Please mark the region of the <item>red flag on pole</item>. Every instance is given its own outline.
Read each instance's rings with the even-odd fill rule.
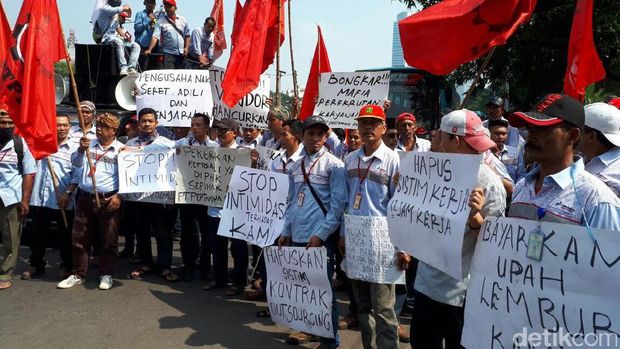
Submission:
[[[223,50],[227,48],[227,45],[224,30],[224,13],[223,0],[215,0],[210,16],[214,18],[216,23],[214,30],[214,58],[217,59],[223,54]]]
[[[271,1],[271,7],[269,23],[269,28],[267,34],[266,45],[263,60],[263,72],[274,62],[276,52],[278,49],[278,32],[280,33],[279,44],[282,45],[285,39],[285,25],[284,4],[287,0],[281,0],[280,12],[278,16],[278,0]]]
[[[576,6],[571,31],[568,52],[568,59],[564,82],[564,93],[575,98],[583,102],[585,95],[585,90],[588,85],[601,80],[605,77],[605,69],[597,53],[593,38],[592,26],[593,8],[593,0],[578,0]]]
[[[23,4],[13,31],[13,35],[11,47],[7,54],[5,63],[0,82],[0,90],[7,94],[9,101],[10,113],[18,132],[26,141],[35,158],[39,159],[57,151],[56,109],[54,92],[55,88],[54,79],[54,63],[67,57],[56,0],[25,0]]]
[[[11,38],[12,34],[11,32],[11,28],[7,19],[2,3],[0,1],[0,52],[4,53],[9,51],[9,48],[11,44]],[[3,66],[5,57],[0,57],[0,66]]]
[[[252,0],[244,6],[241,17],[236,19],[242,21],[234,24],[234,30],[233,47],[224,76],[222,83],[223,94],[222,99],[226,105],[232,108],[239,100],[258,86],[261,75],[273,61],[278,44],[268,43],[268,39],[277,38],[277,10],[278,0]],[[272,36],[272,26],[276,26],[276,34]]]
[[[315,106],[315,98],[318,97],[318,92],[320,74],[326,72],[332,72],[331,67],[324,41],[322,35],[321,28],[317,25],[318,33],[318,38],[307,81],[302,102],[300,114],[300,119],[304,120],[313,114]]]
[[[446,0],[412,15],[399,22],[399,32],[405,60],[410,65],[437,75],[444,75],[450,73],[462,64],[473,60],[487,53],[492,47],[504,44],[520,25],[529,19],[536,5],[536,0]]]
[[[233,46],[235,45],[238,32],[239,28],[238,28],[240,23],[242,23],[243,9],[242,5],[241,5],[239,0],[236,1],[234,16],[233,19],[233,27],[231,35],[231,41]]]

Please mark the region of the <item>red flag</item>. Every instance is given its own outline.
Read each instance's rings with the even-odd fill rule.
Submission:
[[[223,0],[215,0],[210,16],[214,18],[216,23],[214,30],[214,58],[217,59],[223,54],[223,50],[227,48],[227,45],[224,30],[224,13]]]
[[[10,26],[4,11],[2,3],[0,1],[0,52],[8,52],[9,48],[11,44],[11,37],[12,35]],[[5,57],[0,57],[0,66],[3,66]]]
[[[273,32],[272,26],[277,26],[277,5],[279,0],[252,0],[244,6],[241,17],[235,21],[242,20],[234,25],[233,48],[222,83],[223,94],[222,99],[226,105],[232,108],[241,98],[258,86],[260,76],[272,62],[277,46],[267,42]],[[277,39],[277,28],[275,36]]]
[[[243,9],[242,5],[241,5],[239,0],[237,0],[236,3],[233,21],[233,27],[231,35],[231,41],[233,46],[235,45],[238,32],[239,28],[238,28],[240,23],[242,23]]]
[[[322,35],[321,28],[317,25],[318,33],[318,39],[312,61],[310,70],[305,89],[300,112],[300,119],[304,120],[313,114],[315,106],[315,98],[318,97],[318,90],[320,73],[328,72],[332,71],[324,41]]]
[[[601,80],[605,77],[605,70],[601,61],[597,53],[593,38],[592,28],[593,6],[593,0],[578,0],[576,6],[571,31],[568,52],[568,59],[564,82],[564,93],[575,98],[583,102],[585,95],[585,90],[588,85]]]
[[[269,28],[267,34],[266,45],[263,60],[263,72],[274,62],[276,52],[278,49],[278,30],[280,34],[279,43],[281,46],[285,38],[285,25],[284,4],[287,0],[282,0],[280,4],[280,12],[278,16],[278,0],[271,1],[271,7],[269,24]]]
[[[56,0],[25,0],[22,7],[13,31],[12,45],[7,54],[0,81],[0,90],[8,96],[8,102],[11,116],[19,133],[26,141],[35,158],[39,159],[57,151],[56,110],[54,91],[54,63],[67,56],[61,29],[61,25]]]
[[[536,0],[446,0],[412,15],[399,22],[399,32],[405,60],[410,65],[437,75],[444,75],[450,73],[462,64],[473,60],[483,55],[495,46],[504,44],[509,37],[517,30],[520,25],[529,19],[536,5]]]

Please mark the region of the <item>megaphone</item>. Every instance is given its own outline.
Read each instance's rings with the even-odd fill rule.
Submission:
[[[60,104],[68,95],[70,90],[69,81],[62,76],[61,74],[57,73],[55,73],[54,81],[55,85],[55,101],[56,105]]]
[[[135,82],[139,75],[131,74],[133,75],[128,75],[121,79],[117,84],[115,88],[115,97],[116,101],[120,107],[126,110],[130,111],[134,111],[137,109],[136,102],[135,94],[136,86]]]

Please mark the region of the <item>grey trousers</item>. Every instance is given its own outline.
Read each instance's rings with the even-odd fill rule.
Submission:
[[[398,349],[398,321],[394,310],[395,300],[395,285],[391,284],[379,284],[356,280],[351,280],[353,292],[357,306],[357,314],[362,337],[362,341],[364,349]]]
[[[2,247],[0,250],[0,256],[3,260],[0,269],[0,282],[11,280],[14,273],[14,269],[17,263],[21,236],[21,221],[18,216],[18,204],[14,204],[7,207],[0,208],[0,231],[2,238]]]

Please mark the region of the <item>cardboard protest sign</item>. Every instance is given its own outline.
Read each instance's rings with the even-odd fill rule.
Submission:
[[[134,193],[164,191],[170,191],[175,189],[176,185],[176,161],[177,157],[174,149],[169,150],[155,151],[124,151],[119,154],[118,158],[119,180],[119,193]]]
[[[210,114],[213,108],[213,102],[209,74],[207,70],[180,70],[151,70],[141,73],[135,82],[137,88],[136,103],[138,112],[145,107],[150,107],[158,112],[158,121],[160,126],[190,127],[191,117],[197,112]]]
[[[250,149],[193,146],[191,147],[182,147],[177,162],[177,179],[175,203],[182,204],[197,204],[215,207],[222,207],[235,165],[246,166],[251,166]]]
[[[264,171],[236,165],[232,175],[221,214],[221,218],[217,235],[244,240],[259,247],[271,246],[280,235],[284,224],[284,213],[286,209],[289,186],[288,176],[280,173]]]
[[[530,233],[537,229],[537,221],[510,218],[488,218],[481,228],[471,264],[465,311],[465,322],[461,344],[468,348],[574,348],[578,347],[601,348],[620,348],[620,308],[617,301],[618,287],[620,283],[620,233],[616,231],[593,230],[597,245],[590,238],[586,228],[581,226],[542,222],[540,227],[544,237],[540,262],[527,257]]]
[[[214,102],[212,115],[216,119],[231,118],[237,121],[241,127],[252,128],[267,129],[267,116],[269,109],[267,101],[270,95],[270,77],[262,74],[257,88],[242,98],[233,108],[229,108],[221,99],[223,92],[221,85],[224,74],[224,69],[218,67],[210,70],[211,85]]]
[[[327,250],[323,247],[318,248],[292,247],[266,247],[263,251],[268,277],[266,288],[269,309],[274,322],[290,328],[328,338],[334,338],[334,327],[338,324],[333,324],[331,307],[333,294],[327,273]]]
[[[390,76],[390,71],[381,71],[379,72],[329,73],[322,73],[320,82],[319,95],[315,109],[315,113],[324,118],[326,122],[330,127],[334,128],[357,129],[357,122],[355,119],[358,115],[361,108],[366,105],[373,104],[382,106],[388,97]]]
[[[175,195],[175,191],[163,191],[161,192],[152,192],[134,193],[130,193],[122,194],[123,200],[127,201],[138,202],[151,203],[170,204],[174,204]]]
[[[346,273],[349,278],[376,283],[385,283],[390,284],[394,283],[405,284],[405,276],[404,272],[398,269],[395,262],[395,251],[388,234],[388,225],[386,217],[373,217],[349,215],[345,215],[345,238],[346,254],[345,252]]]
[[[254,149],[259,153],[259,158],[257,162],[257,168],[262,170],[271,171],[271,165],[281,154],[286,151],[283,149],[277,150],[259,145]]]
[[[462,279],[464,275],[462,264],[462,250],[465,226],[470,210],[468,203],[470,194],[476,183],[481,159],[480,155],[451,154],[428,152],[408,152],[400,162],[400,174],[395,194],[388,204],[388,218],[390,237],[395,247],[444,272],[457,279]]]

